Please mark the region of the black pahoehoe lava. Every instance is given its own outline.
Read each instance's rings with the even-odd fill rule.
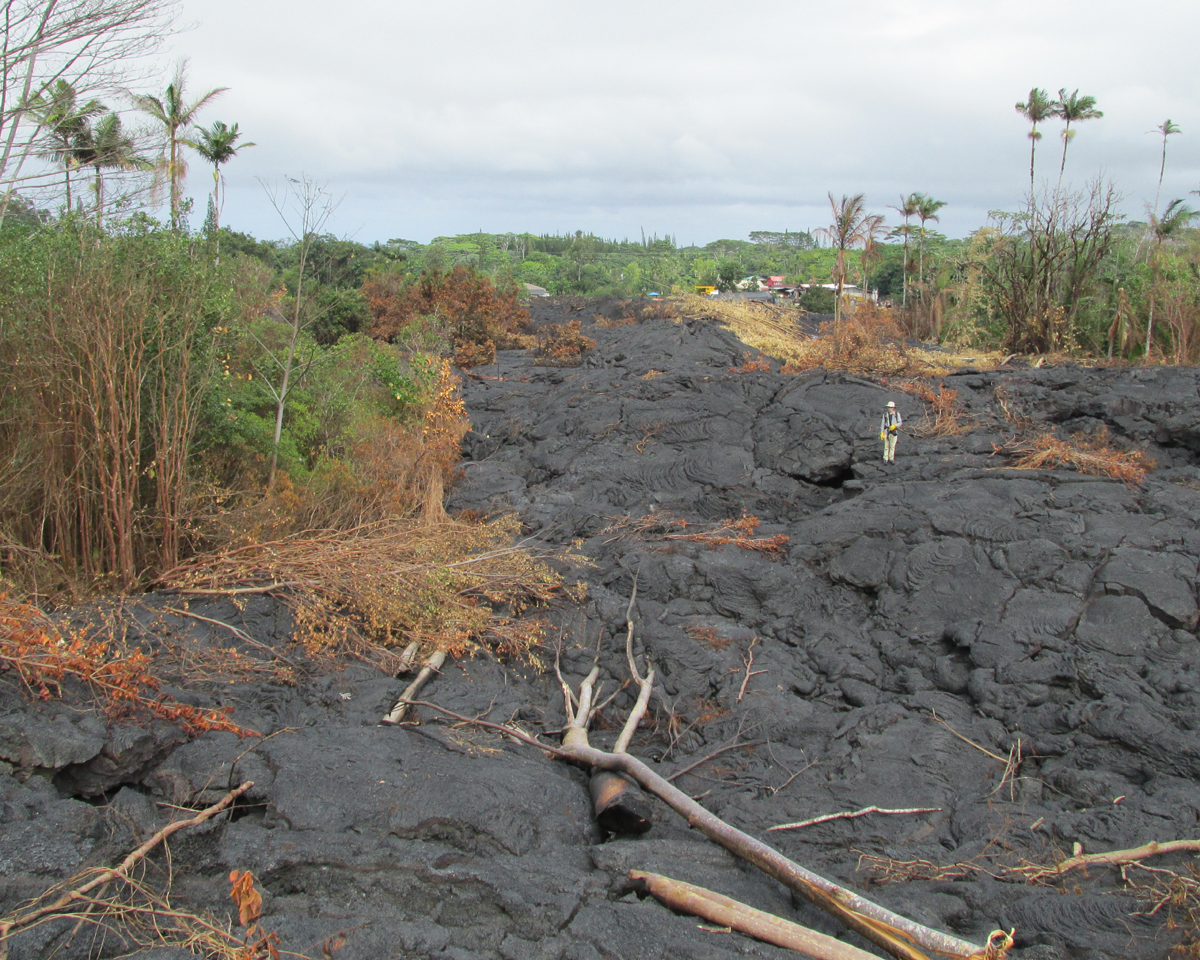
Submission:
[[[1048,863],[1077,844],[1087,853],[1197,836],[1200,813],[1200,653],[1196,573],[1200,558],[1200,394],[1194,369],[1058,369],[951,375],[973,430],[941,439],[902,435],[895,465],[882,464],[877,424],[885,400],[896,399],[910,426],[920,419],[915,399],[860,379],[820,370],[797,376],[738,372],[746,347],[710,321],[655,321],[584,329],[598,344],[578,369],[539,368],[528,353],[506,352],[463,384],[473,427],[451,509],[516,510],[535,538],[589,555],[587,603],[563,614],[565,674],[581,677],[601,636],[601,676],[609,692],[625,679],[623,619],[637,570],[637,643],[659,671],[651,725],[632,750],[671,773],[741,734],[763,745],[725,753],[676,782],[720,816],[761,837],[768,826],[861,807],[938,808],[938,813],[839,820],[768,838],[796,861],[851,886],[868,884],[860,854],[942,864],[971,861],[986,850]],[[222,733],[179,746],[166,732],[115,731],[54,704],[29,710],[14,692],[0,687],[0,804],[0,909],[151,831],[163,816],[151,801],[210,802],[240,779],[257,783],[233,819],[175,837],[176,899],[226,910],[228,870],[253,869],[267,892],[266,924],[299,952],[340,929],[353,929],[339,958],[588,958],[784,956],[785,951],[715,932],[617,890],[629,868],[668,873],[837,935],[838,926],[694,833],[657,802],[650,834],[602,843],[591,817],[586,777],[517,744],[439,727],[378,727],[403,683],[357,667],[297,689],[248,685],[232,689],[241,722],[268,732],[295,726],[230,766],[247,746]],[[1016,958],[1161,958],[1174,941],[1100,868],[1070,894],[973,873],[962,879],[874,885],[868,894],[898,911],[980,943],[994,927],[1017,927]],[[1012,432],[994,392],[1001,383],[1009,410],[1072,430],[1098,425],[1147,448],[1160,463],[1142,488],[1070,472],[1007,470],[992,449]],[[556,680],[482,659],[450,665],[426,693],[451,710],[553,731],[565,722]],[[783,556],[633,532],[627,522],[653,513],[687,520],[693,529],[750,513],[762,520],[756,535],[788,537]],[[236,608],[213,602],[213,614],[277,643],[290,624],[267,599]],[[1001,784],[1005,764],[956,736],[949,727],[1002,759],[1021,741],[1020,778]],[[52,930],[22,936],[11,960],[41,957]],[[111,811],[70,797],[107,793]],[[740,700],[749,644],[756,670]],[[633,697],[620,694],[612,719]]]

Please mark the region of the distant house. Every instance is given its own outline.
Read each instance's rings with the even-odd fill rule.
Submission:
[[[530,297],[548,297],[549,295],[548,291],[544,288],[530,283],[523,283],[523,286]]]

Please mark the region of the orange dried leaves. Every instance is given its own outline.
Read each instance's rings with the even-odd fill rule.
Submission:
[[[537,335],[537,364],[544,366],[572,367],[581,364],[583,353],[596,347],[596,340],[582,334],[580,321],[574,320],[565,324],[551,323],[542,328]]]
[[[1039,435],[1030,440],[1018,441],[996,448],[996,452],[1016,457],[1012,465],[1019,469],[1052,469],[1068,467],[1089,475],[1110,477],[1134,486],[1140,485],[1148,472],[1156,466],[1155,460],[1140,451],[1121,449],[1113,445],[1107,430],[1103,428],[1092,435],[1076,433],[1068,440],[1062,440],[1049,433]]]
[[[237,905],[239,913],[239,924],[245,928],[262,916],[263,904],[263,899],[260,893],[254,888],[254,877],[252,872],[233,870],[229,875],[231,886],[230,896]]]
[[[259,735],[230,721],[228,710],[206,710],[175,701],[159,692],[160,680],[151,673],[151,660],[143,651],[127,647],[110,637],[100,637],[77,631],[63,635],[38,608],[0,598],[0,673],[12,671],[31,695],[43,701],[62,697],[65,685],[78,684],[87,690],[111,720],[137,720],[152,717],[179,725],[189,736],[212,730],[232,732],[240,737]]]
[[[764,356],[755,357],[751,351],[743,351],[743,363],[740,368],[730,367],[728,372],[737,372],[744,373],[761,372],[770,373],[772,370],[772,365],[769,359]]]
[[[453,341],[461,366],[490,362],[497,344],[502,347],[518,341],[518,331],[529,319],[528,313],[520,306],[515,288],[504,291],[497,290],[487,276],[465,266],[457,266],[447,273],[436,270],[425,271],[416,281],[405,284],[401,279],[386,275],[372,275],[364,284],[363,289],[373,320],[370,335],[390,340],[400,335],[408,324],[421,317],[436,317],[444,324]]]
[[[929,409],[925,421],[919,429],[924,436],[943,437],[965,433],[970,430],[970,426],[964,424],[960,418],[963,413],[958,401],[958,390],[948,389],[943,382],[938,384],[936,393],[929,382],[922,380],[911,380],[896,383],[896,387],[902,391],[916,397],[928,405]]]

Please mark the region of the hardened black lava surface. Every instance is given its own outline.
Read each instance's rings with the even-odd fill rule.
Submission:
[[[712,811],[803,864],[918,920],[981,943],[992,929],[1016,927],[1015,958],[1161,958],[1179,938],[1104,866],[1042,887],[1013,881],[1000,868],[1196,836],[1200,817],[1200,653],[1196,573],[1200,559],[1200,395],[1196,370],[1168,368],[966,371],[944,378],[963,404],[967,433],[920,437],[922,405],[908,393],[836,372],[740,373],[747,347],[708,319],[613,323],[628,311],[619,304],[562,299],[536,304],[535,322],[578,319],[597,345],[577,368],[542,368],[529,352],[507,351],[463,379],[472,428],[450,510],[516,511],[534,545],[586,556],[591,565],[566,567],[588,590],[583,604],[551,612],[566,677],[579,680],[598,649],[605,697],[625,681],[625,615],[636,573],[635,647],[658,671],[650,715],[632,750],[669,776],[739,736],[756,745],[725,752],[675,781]],[[785,957],[785,951],[711,929],[620,891],[628,869],[664,872],[868,946],[693,831],[663,804],[651,800],[652,830],[639,838],[601,838],[592,820],[586,776],[523,745],[419,715],[419,726],[379,727],[405,682],[360,665],[290,687],[254,683],[173,691],[196,703],[234,704],[239,722],[275,736],[260,745],[211,732],[188,744],[171,728],[114,727],[62,703],[30,705],[10,683],[0,686],[0,908],[5,911],[87,864],[110,863],[183,806],[209,803],[246,778],[256,784],[232,816],[172,838],[175,904],[228,914],[228,871],[252,869],[266,893],[264,928],[278,931],[285,949],[319,956],[321,940],[345,930],[340,960]],[[553,736],[565,721],[554,673],[481,658],[449,665],[425,695],[449,709]],[[1159,463],[1142,487],[1068,471],[1013,470],[993,451],[1027,421],[1064,434],[1104,426],[1115,441],[1140,446]],[[191,611],[238,626],[264,645],[286,645],[292,628],[286,609],[267,597],[192,604]],[[83,932],[66,947],[61,923],[15,938],[11,960],[122,955],[133,948]],[[754,537],[787,537],[779,554],[680,538],[747,515],[760,519]],[[161,625],[204,643],[206,624],[161,612],[177,600],[151,597],[129,609],[152,642]],[[866,857],[969,867],[940,879],[882,883]],[[881,463],[878,417],[893,398],[907,421],[894,465]],[[768,826],[867,807],[933,808],[933,812],[866,816],[769,834]],[[633,696],[626,688],[605,711],[592,742],[610,746]],[[1178,853],[1148,862],[1184,873],[1194,856]],[[164,960],[187,955],[159,949],[138,955]]]

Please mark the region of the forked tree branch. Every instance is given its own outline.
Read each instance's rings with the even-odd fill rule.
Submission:
[[[687,820],[688,824],[730,852],[752,864],[902,960],[928,960],[925,950],[959,960],[980,960],[988,956],[986,949],[912,921],[804,868],[767,845],[719,819],[631,754],[608,753],[583,744],[556,746],[542,742],[516,728],[467,717],[427,701],[411,701],[460,722],[491,729],[535,747],[556,758],[591,768],[622,773],[662,800]],[[1005,954],[992,952],[997,959]]]

